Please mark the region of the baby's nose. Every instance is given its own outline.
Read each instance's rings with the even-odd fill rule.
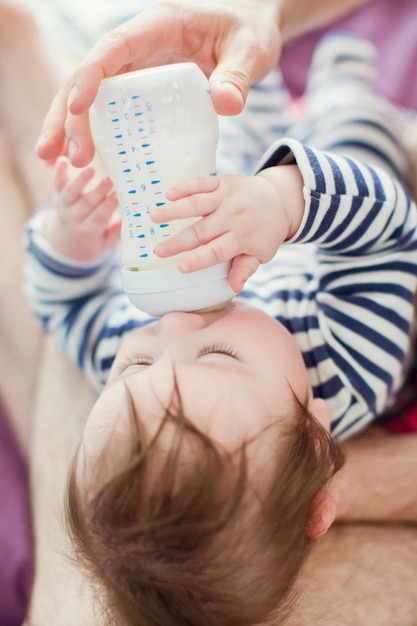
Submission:
[[[203,329],[208,323],[202,315],[196,313],[174,312],[170,312],[161,317],[159,321],[160,328],[163,333],[178,334]]]

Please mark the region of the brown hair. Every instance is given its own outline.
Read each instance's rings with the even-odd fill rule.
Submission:
[[[267,489],[256,489],[248,471],[247,450],[251,442],[247,442],[234,454],[228,452],[195,427],[179,408],[169,409],[155,437],[150,441],[140,429],[133,438],[129,464],[89,499],[80,490],[76,480],[76,461],[70,473],[67,494],[67,525],[75,546],[76,554],[88,571],[95,586],[99,590],[101,603],[108,624],[126,626],[240,626],[259,624],[280,604],[282,618],[291,604],[292,589],[312,542],[307,533],[313,499],[343,463],[342,453],[337,445],[301,402],[296,400],[294,419],[277,420],[277,428],[269,427],[261,436],[271,436],[272,449],[279,449],[268,472]],[[161,463],[158,445],[162,433],[168,424],[174,425],[172,445]]]

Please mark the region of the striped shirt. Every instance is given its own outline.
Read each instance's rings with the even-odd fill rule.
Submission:
[[[302,223],[291,241],[281,247],[274,260],[262,267],[248,282],[240,297],[280,321],[294,336],[304,357],[314,394],[327,400],[331,410],[333,435],[341,439],[353,435],[379,417],[393,401],[405,378],[412,345],[413,301],[417,280],[417,211],[401,185],[381,169],[364,164],[352,158],[315,149],[295,139],[284,138],[279,140],[264,156],[262,167],[296,160],[304,182],[305,211]],[[134,308],[121,288],[119,260],[115,250],[94,263],[76,262],[57,253],[42,236],[42,224],[48,208],[34,215],[27,227],[26,290],[32,301],[34,312],[42,322],[44,330],[54,335],[70,356],[83,370],[89,382],[99,391],[105,382],[122,337],[133,329],[150,322],[151,318]]]

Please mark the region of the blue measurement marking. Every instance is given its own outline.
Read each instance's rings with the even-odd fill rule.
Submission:
[[[151,180],[151,184],[153,185],[158,184],[162,181],[158,180]]]
[[[139,111],[140,112],[136,112],[135,111],[134,116],[139,117],[137,116],[142,116],[143,114],[143,112]]]
[[[116,105],[116,101],[110,101],[106,104],[108,104],[108,106],[112,106]]]
[[[114,138],[119,139],[123,138],[123,135],[121,134],[117,134],[119,135],[115,135]]]
[[[146,165],[151,165],[155,163],[155,161],[149,160],[150,161],[146,161]]]
[[[145,143],[140,145],[144,148],[146,148],[150,146],[150,145],[149,143]]]
[[[144,234],[141,234],[137,235],[137,238],[141,238],[141,239],[145,238],[145,235]]]
[[[141,98],[140,97],[140,95],[133,95],[132,98],[132,100],[137,99]]]
[[[118,153],[119,155],[123,155],[126,154],[126,151],[119,151]]]
[[[137,192],[137,190],[135,189],[131,189],[133,190],[129,190],[128,193],[131,194],[136,194]]]
[[[131,168],[127,168],[123,170],[123,173],[128,173],[132,171]]]
[[[160,224],[159,226],[161,229],[165,228],[169,226],[169,223],[162,223],[164,224]]]
[[[136,217],[140,217],[143,215],[140,213],[134,213],[133,216]],[[137,227],[142,227],[141,225]]]
[[[118,119],[120,118],[113,118],[112,121],[113,123],[121,121]]]
[[[148,254],[147,253],[139,255],[140,258],[144,258],[148,257]]]
[[[156,207],[162,206],[166,204],[165,202],[158,202],[156,203],[155,204]]]

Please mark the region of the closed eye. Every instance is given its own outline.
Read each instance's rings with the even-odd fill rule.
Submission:
[[[226,344],[220,343],[216,343],[204,346],[200,350],[198,354],[198,358],[211,354],[223,354],[237,360],[241,360],[240,359],[238,352],[232,347]]]
[[[154,361],[151,357],[143,355],[144,356],[139,356],[122,362],[117,365],[117,373],[120,375],[130,367],[139,366],[148,366],[152,365]]]

